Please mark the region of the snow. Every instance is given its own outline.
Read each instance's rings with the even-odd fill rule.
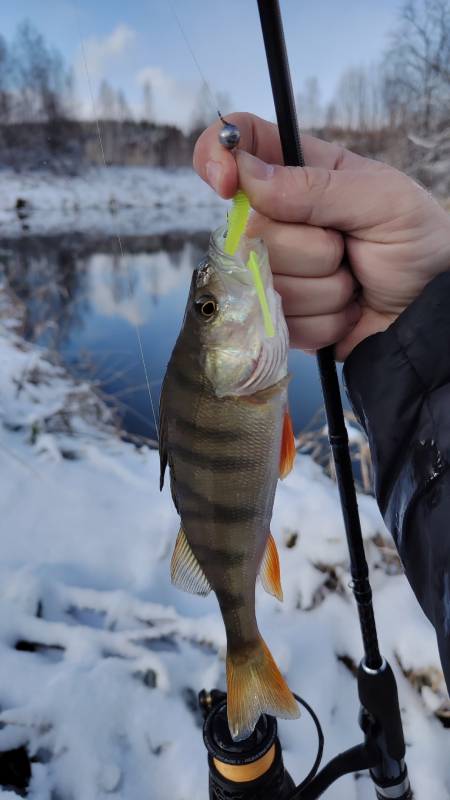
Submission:
[[[225,635],[214,595],[205,599],[184,594],[169,585],[169,562],[179,523],[167,489],[159,494],[157,452],[122,441],[113,430],[109,414],[88,385],[75,382],[41,350],[22,341],[16,333],[6,298],[0,304],[0,498],[1,540],[0,597],[0,752],[24,744],[33,758],[30,800],[101,800],[105,798],[164,800],[207,800],[206,757],[194,697],[203,688],[224,687]],[[316,708],[326,733],[325,760],[361,739],[355,678],[340,658],[357,664],[361,656],[361,640],[349,583],[348,560],[336,486],[308,456],[299,456],[292,474],[278,487],[272,529],[279,547],[285,599],[282,606],[258,587],[258,619],[264,636],[291,686]],[[446,699],[434,635],[400,570],[373,497],[359,496],[362,525],[372,576],[381,647],[396,673],[408,747],[407,761],[417,800],[450,798],[448,735],[434,713]],[[286,766],[298,783],[314,759],[316,743],[311,722],[305,713],[298,722],[279,722]],[[327,800],[367,800],[375,794],[368,778],[345,777],[326,793]],[[428,685],[410,678],[414,673],[429,677]],[[15,792],[0,790],[0,800],[16,797]],[[17,642],[34,643],[34,648],[17,649]]]
[[[188,168],[168,169],[149,167],[109,167],[88,168],[75,176],[55,174],[44,170],[20,174],[8,169],[0,169],[0,236],[22,236],[25,232],[39,234],[57,230],[61,232],[81,231],[85,234],[118,235],[147,235],[176,230],[196,231],[213,229],[222,222],[226,204]],[[18,199],[25,202],[21,209],[16,207]]]

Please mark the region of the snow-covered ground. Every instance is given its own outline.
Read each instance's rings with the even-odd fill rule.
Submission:
[[[41,234],[51,231],[81,231],[85,234],[115,235],[164,233],[168,230],[211,230],[222,222],[226,204],[188,168],[172,169],[133,167],[112,167],[87,169],[74,176],[56,174],[44,170],[19,174],[6,168],[0,171],[0,236],[24,235],[24,231]]]
[[[16,334],[5,297],[0,323],[0,752],[24,744],[33,758],[30,800],[100,800],[111,796],[126,800],[207,800],[206,759],[194,697],[201,688],[224,687],[225,634],[214,596],[204,599],[183,594],[169,584],[169,560],[179,524],[168,491],[159,494],[157,452],[120,441],[109,424],[109,413],[86,385],[76,384],[40,350],[23,342]],[[360,740],[356,683],[349,666],[362,656],[357,617],[348,584],[347,555],[336,487],[308,456],[299,456],[294,471],[278,488],[272,529],[279,547],[285,598],[283,606],[258,588],[258,617],[262,631],[291,686],[315,706],[326,732],[325,759]],[[408,764],[417,800],[450,798],[449,735],[434,713],[446,699],[432,628],[422,614],[402,574],[373,498],[361,495],[359,503],[372,576],[381,644],[397,675],[408,749]],[[279,723],[286,765],[296,780],[303,778],[313,759],[316,746],[311,722],[305,714],[299,721]],[[374,796],[369,779],[345,777],[326,793],[328,800],[368,800]],[[0,788],[1,800],[17,796]]]

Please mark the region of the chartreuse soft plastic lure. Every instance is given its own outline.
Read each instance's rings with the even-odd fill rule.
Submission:
[[[228,216],[228,228],[224,247],[224,251],[227,255],[234,256],[239,247],[241,239],[246,229],[251,208],[249,200],[245,193],[239,189],[233,198],[233,204]]]
[[[227,255],[234,256],[237,251],[246,228],[251,208],[249,200],[245,193],[240,190],[235,194],[233,201],[233,205],[228,217],[228,228],[224,246],[224,251]],[[275,331],[260,270],[259,260],[256,252],[252,250],[249,255],[247,266],[251,273],[258,298],[261,308],[266,335],[269,337],[274,337]]]

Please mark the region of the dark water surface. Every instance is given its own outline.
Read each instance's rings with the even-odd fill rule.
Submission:
[[[157,408],[162,377],[182,321],[192,270],[203,256],[207,247],[209,234],[196,234],[188,239],[185,234],[170,233],[158,236],[121,238],[122,254],[115,237],[95,238],[80,235],[26,236],[20,239],[0,239],[0,275],[23,303],[25,336],[56,351],[75,375],[93,380],[108,397],[113,398],[121,417],[123,427],[130,433],[155,438],[155,430],[138,343],[136,327],[140,334],[154,402]],[[290,370],[293,376],[290,386],[290,401],[295,433],[306,426],[322,405],[321,394],[315,359],[298,351],[290,351]]]

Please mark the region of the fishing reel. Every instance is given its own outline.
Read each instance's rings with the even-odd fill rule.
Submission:
[[[361,704],[359,723],[364,735],[364,742],[338,755],[319,771],[323,753],[324,737],[318,717],[310,706],[297,695],[293,695],[312,717],[318,736],[318,750],[313,766],[301,783],[296,785],[284,766],[276,719],[268,715],[261,716],[251,736],[244,741],[234,742],[230,736],[227,719],[226,694],[217,690],[200,692],[198,701],[204,717],[203,739],[208,753],[210,800],[317,800],[336,780],[345,775],[369,770],[377,800],[413,800],[404,758],[405,748],[395,677],[388,663],[384,659],[378,669],[368,668],[363,659],[358,670],[358,691]]]
[[[281,748],[277,733],[277,723],[275,718],[268,715],[261,716],[251,736],[244,741],[234,742],[228,729],[226,693],[216,690],[209,692],[203,690],[199,695],[199,704],[204,716],[203,738],[208,754],[209,778],[209,800],[266,800],[270,798],[284,800],[292,795],[296,786],[284,766]]]
[[[203,690],[199,696],[199,703],[205,719],[203,732],[204,742],[208,752],[209,778],[209,800],[264,800],[268,798],[289,798],[296,786],[284,767],[280,743],[277,734],[276,718],[266,715],[261,716],[251,736],[242,742],[233,742],[228,729],[226,694],[217,690],[208,693]]]

